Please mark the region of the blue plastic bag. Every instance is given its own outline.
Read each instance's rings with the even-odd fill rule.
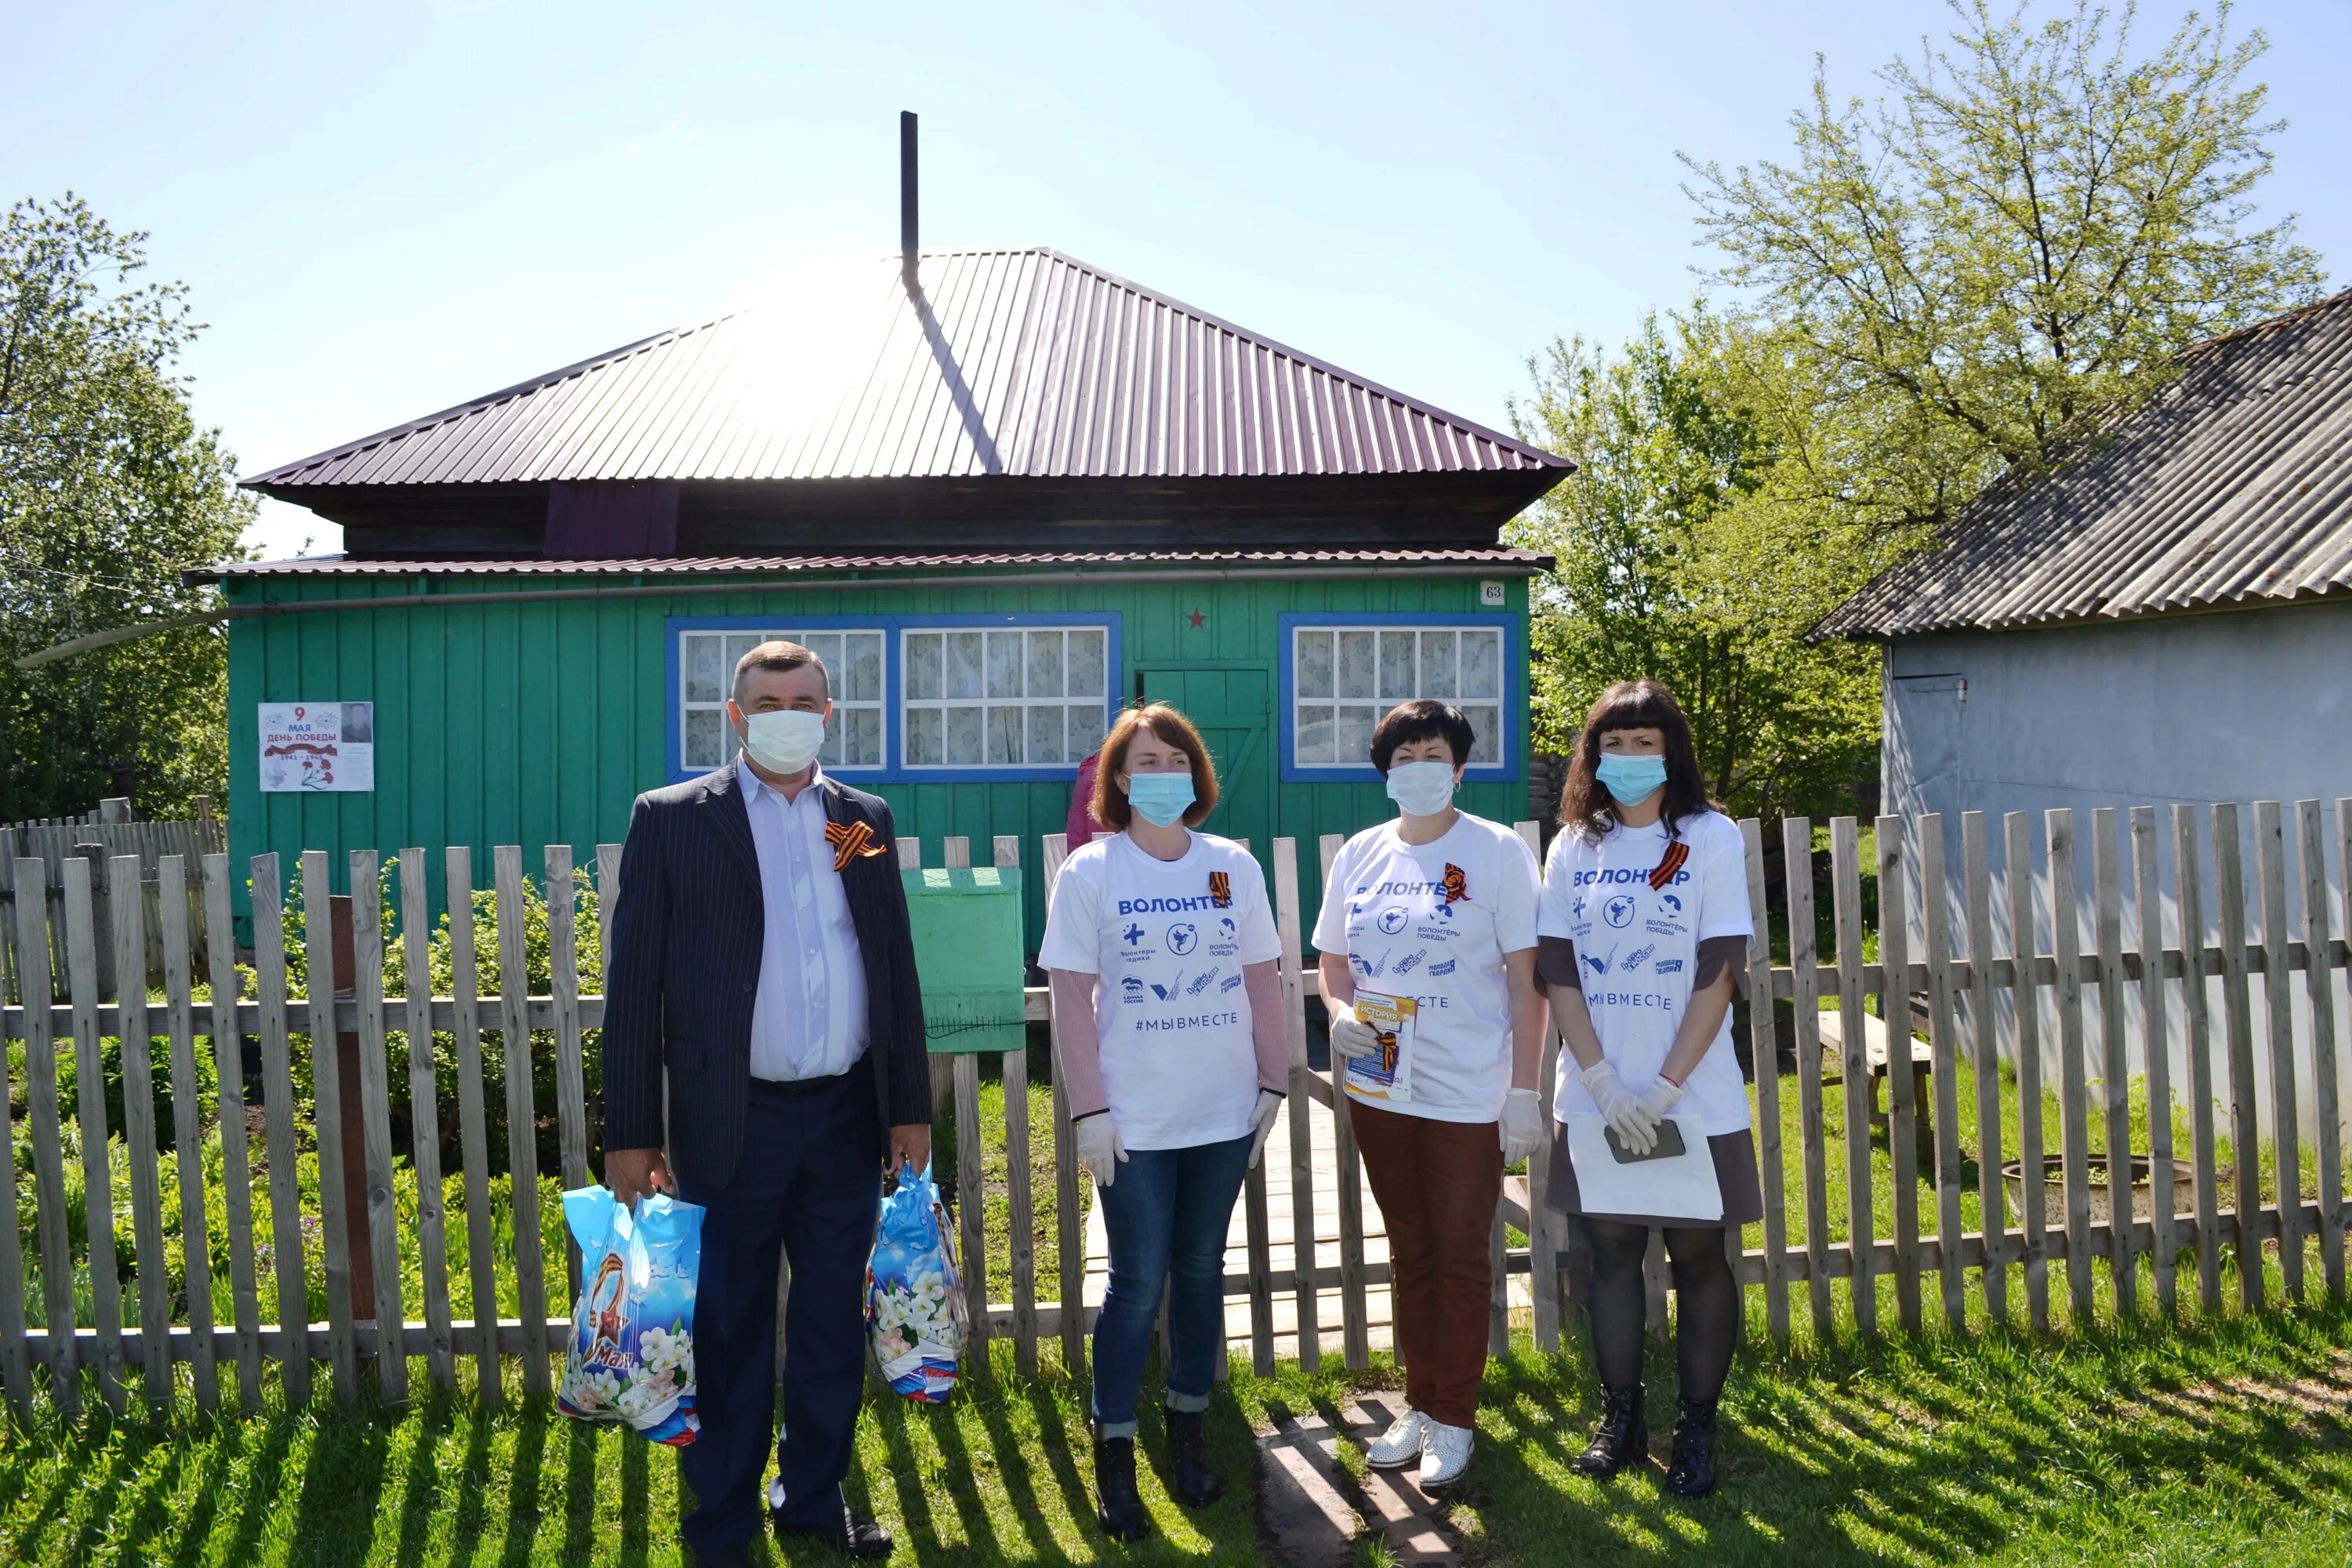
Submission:
[[[656,1442],[678,1447],[694,1442],[698,1434],[693,1318],[704,1209],[657,1193],[625,1208],[608,1189],[593,1185],[563,1194],[566,1223],[581,1250],[581,1274],[558,1405],[562,1413],[583,1420],[623,1423]]]
[[[902,1397],[931,1403],[945,1402],[959,1381],[961,1353],[968,1333],[967,1311],[942,1204],[928,1165],[919,1175],[902,1175],[894,1193],[885,1200],[868,1271],[867,1326],[870,1341],[884,1378]]]

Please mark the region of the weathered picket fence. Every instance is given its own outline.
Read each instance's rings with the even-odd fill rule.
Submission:
[[[2344,1291],[2346,1228],[2334,989],[2352,953],[2331,930],[2322,810],[2309,800],[2293,808],[2300,926],[2288,929],[2284,815],[2273,802],[2253,805],[2257,928],[2249,931],[2238,808],[2210,810],[2210,883],[2194,808],[2093,813],[2092,940],[2083,939],[2073,813],[2003,820],[2010,931],[1996,932],[1984,815],[1961,818],[1961,877],[1949,880],[1941,819],[1876,819],[1877,957],[1866,958],[1859,824],[1831,823],[1833,956],[1817,956],[1811,823],[1781,823],[1790,963],[1752,947],[1756,1121],[1767,1205],[1758,1247],[1727,1236],[1745,1284],[1762,1288],[1770,1335],[1785,1340],[1799,1295],[1817,1332],[1876,1330],[1884,1282],[1904,1329],[1918,1330],[1931,1282],[1949,1323],[1981,1315],[2008,1321],[2011,1277],[2021,1269],[2028,1323],[2052,1326],[2051,1266],[2063,1267],[2070,1321],[2093,1313],[2102,1257],[2111,1310],[2137,1312],[2143,1258],[2157,1305],[2174,1311],[2187,1267],[2204,1310],[2220,1309],[2228,1253],[2242,1305],[2263,1301],[2265,1243],[2286,1294],[2300,1299],[2312,1243],[2331,1295]],[[499,1037],[509,1129],[535,1128],[534,1056],[551,1052],[561,1182],[591,1179],[583,1037],[602,1024],[604,999],[578,972],[572,851],[555,845],[542,858],[551,983],[545,994],[478,985],[471,851],[403,850],[390,881],[407,978],[402,994],[385,994],[386,928],[376,899],[352,900],[347,952],[332,939],[329,856],[301,856],[295,932],[276,855],[251,861],[253,969],[240,975],[229,937],[234,876],[226,855],[202,856],[194,904],[212,938],[197,968],[184,856],[158,861],[162,994],[100,995],[90,861],[65,859],[56,934],[45,900],[14,905],[19,985],[0,1033],[24,1048],[8,1101],[25,1106],[37,1220],[29,1244],[0,1224],[0,1379],[13,1401],[78,1405],[84,1370],[119,1408],[134,1366],[149,1396],[169,1396],[185,1363],[197,1401],[212,1406],[229,1368],[243,1406],[257,1405],[267,1361],[299,1399],[320,1359],[350,1397],[367,1361],[386,1397],[406,1397],[412,1356],[441,1389],[469,1357],[483,1398],[499,1398],[501,1358],[519,1357],[525,1391],[544,1394],[562,1331],[563,1251],[530,1201],[493,1209],[483,1074],[487,1035]],[[1227,1279],[1229,1299],[1247,1300],[1251,1365],[1275,1367],[1277,1299],[1291,1298],[1297,1359],[1365,1364],[1372,1351],[1368,1297],[1389,1266],[1366,1256],[1362,1182],[1345,1099],[1312,1067],[1296,843],[1269,847],[1290,1066],[1291,1267],[1276,1271],[1263,1168],[1246,1184],[1247,1268]],[[979,1336],[1007,1339],[1023,1371],[1057,1337],[1065,1366],[1084,1362],[1082,1183],[1057,1085],[1051,1132],[1059,1263],[1052,1300],[1035,1279],[1026,1053],[1003,1054],[1010,1250],[997,1258],[985,1246],[981,1058],[952,1058],[964,1279]],[[1529,1275],[1528,1321],[1538,1347],[1557,1346],[1574,1292],[1574,1235],[1546,1208],[1547,1152],[1527,1172],[1528,1244],[1512,1247],[1497,1213],[1492,1342],[1508,1343],[1512,1279]],[[229,1311],[216,1322],[204,1166],[208,1137],[228,1173],[255,1170],[244,1116],[174,1115],[170,1171],[160,1163],[155,1089],[198,1106],[197,1039],[208,1040],[222,1109],[247,1105],[241,1042],[259,1041],[266,1214],[249,1179],[222,1183]],[[436,1034],[453,1040],[464,1202],[463,1275],[475,1316],[457,1318],[441,1179]],[[126,1144],[133,1260],[127,1294],[111,1247],[72,1234],[65,1158],[77,1148],[88,1214],[116,1213],[105,1129]],[[499,973],[527,973],[523,856],[511,845],[492,852]],[[2042,1002],[2055,1002],[2062,1214],[2045,1215]],[[146,943],[138,857],[108,863],[120,973]],[[1327,1107],[1339,1139],[1336,1239],[1317,1235],[1310,1119]],[[2277,998],[2299,984],[2317,1037],[2302,1082],[2284,1007],[2266,1006],[2267,1039],[2256,1040],[2249,990],[2254,976]],[[1872,1058],[1868,995],[1905,1045],[1916,994],[1927,1018],[1914,1072]],[[415,1212],[398,1204],[390,1084],[408,1071]],[[1892,1235],[1878,1236],[1870,1082],[1885,1076]],[[1960,1071],[1972,1073],[1979,1227],[1964,1230]],[[450,994],[433,994],[427,952],[436,869],[447,917]],[[1769,930],[1766,843],[1756,821],[1742,823],[1756,927]],[[2148,1213],[2132,1200],[2134,1097],[2147,1121]],[[508,1141],[512,1191],[539,1191],[535,1139]],[[2175,1203],[2174,1109],[2188,1115],[2192,1199]],[[173,1288],[163,1218],[166,1179],[177,1186],[183,1283]],[[304,1234],[320,1234],[326,1316],[311,1321]],[[2259,1086],[2277,1106],[2267,1196],[2254,1107]],[[2093,1212],[2093,1114],[2105,1117],[2107,1208]],[[110,1131],[102,1055],[120,1041],[123,1109]],[[2037,836],[2053,926],[2046,949],[2032,931]],[[593,883],[607,901],[623,872],[619,846],[598,847]],[[2189,1083],[2175,1091],[2164,1029],[2183,1018]],[[2142,998],[2144,1077],[2133,1079],[2126,993]],[[2305,1183],[2297,1106],[2314,1108],[2316,1184]],[[1793,1005],[1788,1064],[1772,1037],[1767,997]],[[2137,942],[2126,949],[2119,865],[2135,868]],[[2228,1112],[2235,1179],[2221,1191],[2216,1104]],[[368,850],[351,856],[351,886],[375,888],[383,864]],[[321,1179],[307,1197],[298,1177],[306,1124]],[[2168,858],[2177,891],[2169,940],[2157,870]],[[15,1161],[0,1161],[2,1213],[18,1213]],[[1825,1086],[1844,1085],[1842,1137],[1827,1126]],[[1847,1213],[1832,1223],[1832,1160],[1843,1160]],[[76,1105],[59,1104],[58,1053],[75,1063]],[[2084,1037],[2084,994],[2101,999],[2098,1054]],[[2016,1041],[2005,1048],[1994,1000],[2013,998]],[[1793,1161],[1781,1135],[1784,1094],[1799,1105]],[[1060,1029],[1045,990],[1030,989],[1029,1016]],[[404,1265],[421,1279],[421,1319],[404,1307]],[[2001,1173],[2012,1147],[2029,1184],[2012,1198]],[[1041,845],[1049,889],[1065,858],[1058,835]],[[362,1182],[341,1184],[346,1138],[357,1138]],[[277,1301],[264,1303],[255,1259],[267,1248]],[[305,1051],[313,1089],[306,1123],[295,1086]],[[307,995],[289,987],[289,952],[307,965]],[[997,837],[994,862],[1018,865],[1020,843]],[[969,865],[968,842],[947,840],[944,864]],[[1664,1272],[1653,1269],[1652,1312],[1664,1313]],[[1337,1289],[1339,1323],[1320,1321],[1322,1294]],[[1915,958],[1906,933],[1916,910],[1927,941]],[[2352,800],[2335,817],[2352,851]],[[900,865],[919,866],[921,846],[901,840]]]
[[[187,863],[226,848],[226,824],[214,817],[177,821],[131,821],[115,815],[92,813],[79,816],[37,820],[0,826],[0,932],[15,930],[14,905],[19,898],[40,897],[49,900],[51,931],[63,931],[58,906],[62,896],[64,861],[73,858],[135,856],[140,859],[148,945],[147,961],[151,984],[162,977],[162,952],[154,935],[161,929],[157,869],[164,855],[179,856]],[[109,885],[100,882],[94,921],[99,935],[100,985],[112,992]],[[0,994],[16,994],[16,954],[11,942],[0,941]],[[193,925],[198,963],[204,962],[205,929],[200,921]],[[65,953],[53,946],[52,968],[62,973]],[[29,861],[38,861],[38,875],[26,875],[22,868]]]

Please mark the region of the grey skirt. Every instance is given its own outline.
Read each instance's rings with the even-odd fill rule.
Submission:
[[[1712,1135],[1707,1140],[1724,1204],[1723,1226],[1759,1223],[1763,1216],[1763,1203],[1752,1131],[1745,1128],[1736,1132]],[[1554,1120],[1546,1205],[1563,1215],[1587,1216],[1570,1153],[1564,1123]],[[1709,1223],[1665,1216],[1609,1213],[1588,1215],[1620,1223],[1657,1227],[1690,1227]]]

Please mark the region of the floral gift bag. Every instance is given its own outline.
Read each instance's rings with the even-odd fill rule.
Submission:
[[[902,1176],[891,1196],[885,1200],[869,1266],[867,1323],[871,1342],[883,1375],[896,1392],[908,1399],[937,1403],[948,1399],[960,1377],[961,1354],[968,1326],[963,1295],[941,1201],[928,1165],[920,1175]]]
[[[584,1420],[622,1422],[659,1444],[679,1447],[694,1442],[698,1432],[692,1329],[703,1209],[658,1193],[625,1208],[603,1186],[566,1191],[562,1202],[568,1226],[581,1250],[581,1275],[558,1405],[564,1414]]]

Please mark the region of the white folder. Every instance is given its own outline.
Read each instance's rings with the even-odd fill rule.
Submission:
[[[1606,1140],[1607,1118],[1589,1111],[1565,1117],[1569,1149],[1583,1208],[1588,1213],[1650,1215],[1719,1223],[1724,1215],[1722,1195],[1707,1140],[1697,1117],[1668,1117],[1681,1131],[1685,1151],[1682,1154],[1620,1163]]]

